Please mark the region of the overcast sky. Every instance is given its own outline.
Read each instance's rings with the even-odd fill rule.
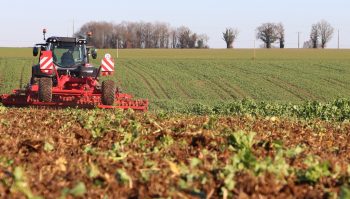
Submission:
[[[333,38],[328,47],[337,48],[337,32],[340,31],[340,48],[350,48],[350,0],[209,0],[175,0],[171,1],[163,0],[98,0],[92,1],[84,0],[61,0],[57,1],[43,0],[2,0],[0,10],[0,46],[32,46],[35,42],[42,42],[42,28],[47,28],[49,35],[65,36],[72,35],[74,21],[76,31],[84,23],[91,21],[105,21],[118,23],[124,21],[165,22],[177,27],[183,25],[187,26],[197,33],[205,33],[210,37],[209,44],[211,48],[224,48],[225,44],[221,37],[226,27],[235,27],[239,29],[240,33],[235,45],[238,48],[253,48],[256,27],[265,22],[281,22],[285,25],[286,33],[286,48],[297,48],[297,32],[301,32],[301,44],[308,39],[312,24],[324,19],[331,23],[336,30]]]

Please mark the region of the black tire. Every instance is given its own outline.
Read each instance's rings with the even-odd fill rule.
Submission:
[[[102,82],[102,104],[105,105],[112,106],[114,103],[115,99],[116,85],[114,81],[110,80],[107,80]]]
[[[52,79],[50,78],[40,78],[39,81],[39,101],[42,102],[51,102],[52,100]]]

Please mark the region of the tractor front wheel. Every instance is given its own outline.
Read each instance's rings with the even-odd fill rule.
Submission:
[[[112,106],[114,103],[115,99],[116,85],[114,81],[110,80],[107,80],[102,82],[102,104],[105,105]]]
[[[39,90],[39,101],[42,102],[51,102],[52,100],[52,79],[50,78],[40,78],[39,81],[39,86],[38,84]]]

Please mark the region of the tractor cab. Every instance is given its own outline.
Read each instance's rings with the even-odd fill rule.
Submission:
[[[46,43],[42,44],[37,44],[33,49],[33,56],[37,56],[39,51],[38,45],[41,51],[52,51],[55,64],[59,67],[66,68],[74,68],[74,66],[89,64],[90,47],[87,46],[87,39],[81,39],[70,37],[51,37],[46,40]],[[93,59],[96,59],[97,53],[95,49],[93,49],[91,54]]]
[[[92,77],[97,76],[97,68],[93,67],[89,62],[89,54],[95,60],[97,56],[97,52],[94,48],[90,54],[91,47],[87,47],[87,40],[70,37],[49,37],[44,44],[37,44],[33,49],[33,56],[37,56],[39,53],[39,46],[40,48],[40,55],[42,55],[44,51],[51,51],[54,65],[59,76],[68,74],[77,77],[84,77],[90,76]],[[40,70],[39,64],[34,66],[32,71],[35,77],[53,76],[56,74],[48,74],[44,73]]]
[[[52,37],[54,38],[49,38],[47,41],[47,49],[45,50],[49,50],[52,51],[53,59],[54,64],[59,68],[67,69],[68,68],[75,68],[82,65],[85,66],[89,62],[87,54],[86,41],[87,40],[78,40],[74,38],[56,37]]]

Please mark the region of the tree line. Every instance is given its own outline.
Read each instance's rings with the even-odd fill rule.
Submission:
[[[278,43],[280,48],[285,48],[285,31],[283,23],[264,23],[256,28],[256,38],[262,41],[264,45],[262,46],[265,48],[272,48],[274,44]],[[304,42],[304,48],[325,48],[327,44],[333,37],[334,29],[331,24],[324,20],[321,21],[312,25],[310,35],[310,39]],[[223,39],[226,43],[227,48],[233,48],[233,42],[237,39],[239,32],[236,28],[226,28],[226,30],[222,33]]]
[[[106,22],[88,22],[81,27],[78,32],[74,33],[76,37],[85,37],[88,32],[90,32],[94,35],[89,39],[89,43],[98,48],[171,48],[209,48],[208,43],[209,39],[207,35],[195,33],[189,28],[185,26],[177,27],[171,27],[169,24],[160,22],[153,23],[141,22],[124,22],[117,24]]]
[[[86,37],[88,32],[93,32],[93,37],[89,38],[91,44],[98,48],[209,48],[208,44],[209,38],[206,34],[199,34],[193,31],[189,28],[185,26],[175,27],[171,27],[168,23],[158,22],[154,23],[144,22],[124,22],[117,24],[106,22],[88,22],[81,27],[74,35],[78,37]],[[270,48],[275,47],[274,44],[278,44],[278,48],[285,48],[285,29],[283,23],[273,23],[270,22],[262,24],[256,28],[256,39],[263,41],[263,48]],[[304,48],[325,48],[327,44],[331,39],[333,37],[334,29],[331,24],[324,20],[322,20],[312,25],[309,40],[304,42]],[[227,48],[232,48],[239,35],[239,30],[236,28],[228,27],[222,34],[222,38],[225,42]]]

